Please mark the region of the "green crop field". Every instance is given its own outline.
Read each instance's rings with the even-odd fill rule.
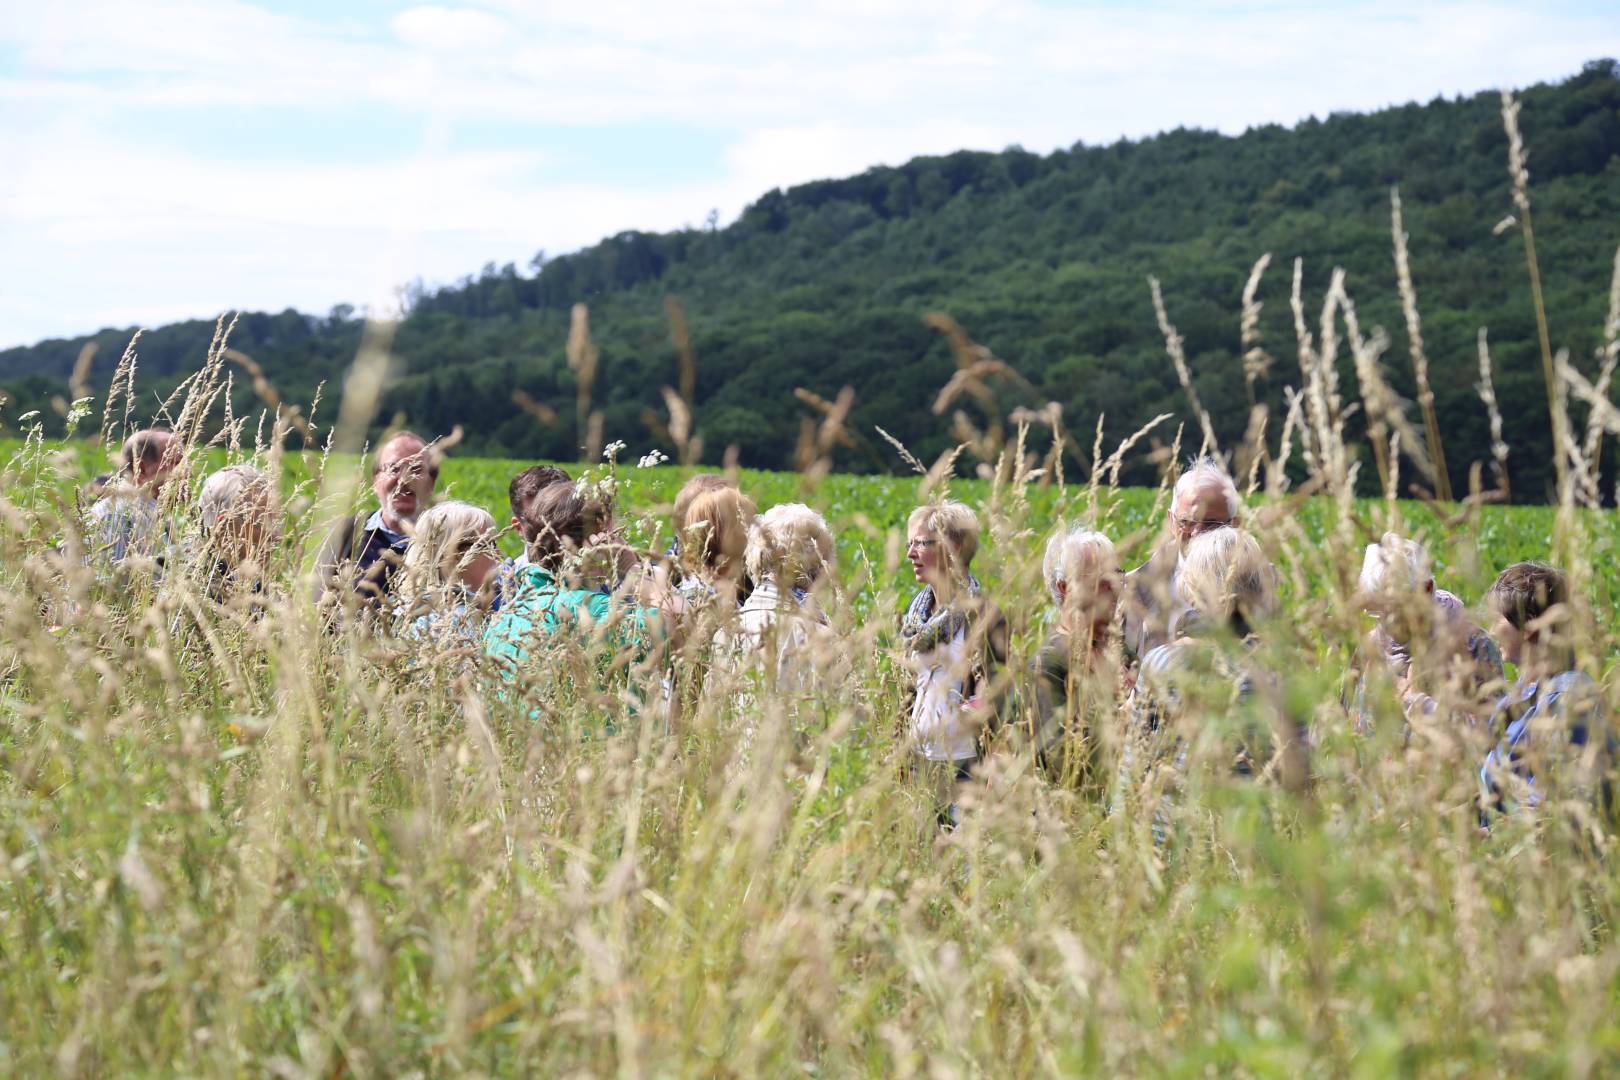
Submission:
[[[900,542],[923,479],[740,473],[740,485],[763,506],[803,499],[826,514],[838,537],[838,589],[831,601],[847,669],[822,698],[793,710],[708,688],[674,730],[629,697],[584,691],[538,710],[495,689],[474,664],[397,641],[321,633],[298,579],[356,459],[283,458],[289,527],[282,557],[256,614],[207,602],[179,574],[111,582],[74,567],[54,586],[42,550],[74,532],[73,489],[105,465],[97,448],[34,442],[3,449],[4,696],[0,701],[0,1063],[7,1073],[366,1075],[505,1074],[964,1075],[1041,1073],[1317,1076],[1600,1074],[1620,1069],[1620,895],[1610,823],[1577,806],[1514,815],[1482,833],[1474,806],[1486,732],[1404,720],[1392,700],[1378,698],[1371,730],[1357,731],[1340,704],[1349,657],[1366,618],[1346,606],[1363,544],[1389,526],[1426,539],[1441,583],[1474,605],[1504,563],[1573,553],[1589,628],[1582,661],[1604,676],[1615,640],[1616,532],[1612,513],[1488,506],[1449,522],[1425,505],[1255,494],[1245,517],[1281,569],[1286,613],[1266,633],[1288,702],[1310,724],[1313,785],[1303,797],[1252,781],[1189,779],[1165,842],[1106,785],[1055,785],[1017,756],[994,760],[965,799],[962,826],[941,832],[927,793],[908,778],[894,620],[914,588]],[[1160,491],[952,480],[950,493],[980,509],[987,534],[978,565],[1016,628],[1013,667],[1024,664],[1050,617],[1039,553],[1058,520],[1094,522],[1140,558],[1157,538]],[[673,494],[691,469],[618,466],[620,515],[639,544],[662,541]],[[449,455],[439,493],[489,507],[504,523],[508,478],[526,463]],[[189,489],[229,457],[218,449],[194,454]]]

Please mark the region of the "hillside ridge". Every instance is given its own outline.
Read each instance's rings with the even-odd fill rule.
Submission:
[[[1492,229],[1511,209],[1499,96],[1486,93],[1226,134],[1192,130],[1050,153],[963,151],[765,193],[726,228],[620,233],[576,253],[497,268],[438,289],[413,288],[392,346],[399,363],[378,415],[433,432],[464,424],[469,448],[482,453],[569,458],[578,455],[577,379],[564,354],[571,306],[587,303],[601,360],[590,397],[608,438],[655,442],[664,386],[680,385],[667,296],[679,297],[696,361],[690,403],[710,461],[734,447],[744,465],[790,467],[805,406],[793,393],[799,386],[829,399],[847,384],[857,395],[850,427],[858,435],[881,423],[926,459],[958,441],[951,418],[929,408],[956,365],[948,344],[922,317],[943,310],[1020,374],[997,388],[998,409],[1060,403],[1076,467],[1086,466],[1098,416],[1114,441],[1160,411],[1193,422],[1155,322],[1145,277],[1161,279],[1169,315],[1185,340],[1196,387],[1224,443],[1240,439],[1250,412],[1237,331],[1243,286],[1257,257],[1274,256],[1259,290],[1261,343],[1276,360],[1251,389],[1279,417],[1285,385],[1299,382],[1289,298],[1295,258],[1311,327],[1333,267],[1343,267],[1363,325],[1387,330],[1384,372],[1401,395],[1414,395],[1391,254],[1389,190],[1399,187],[1447,457],[1459,487],[1470,462],[1489,458],[1487,420],[1476,396],[1478,329],[1488,326],[1498,396],[1510,405],[1505,432],[1515,495],[1542,498],[1550,477],[1550,440],[1521,240]],[[1596,372],[1620,221],[1620,76],[1606,59],[1557,84],[1536,84],[1520,93],[1540,257],[1554,339],[1584,371]],[[342,304],[326,315],[244,313],[231,342],[259,362],[286,400],[306,402],[348,368],[362,332],[354,310]],[[87,341],[99,348],[89,385],[104,385],[130,331],[109,331],[0,351],[0,384],[23,410],[67,393],[66,378]],[[214,325],[200,320],[153,328],[139,344],[143,402],[200,364]],[[866,470],[899,466],[885,446],[858,438],[838,455],[839,468]],[[547,425],[512,400],[516,389],[556,411]],[[243,378],[236,409],[255,404]],[[1345,357],[1346,393],[1354,396],[1355,372]],[[1149,479],[1138,462],[1125,479]]]

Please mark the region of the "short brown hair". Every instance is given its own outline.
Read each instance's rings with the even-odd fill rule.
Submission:
[[[118,464],[118,473],[134,475],[137,464],[156,465],[172,455],[173,433],[163,428],[142,429],[130,435],[121,448]]]
[[[509,483],[508,493],[512,517],[522,520],[525,507],[540,491],[556,483],[571,483],[571,478],[564,469],[552,465],[534,465],[516,474]]]
[[[1526,561],[1513,564],[1502,571],[1488,592],[1488,598],[1493,608],[1515,628],[1524,631],[1554,607],[1568,602],[1566,576],[1557,568],[1539,561]]]
[[[531,562],[555,572],[569,553],[583,550],[588,538],[609,528],[612,518],[612,504],[594,497],[586,498],[571,484],[554,484],[540,490],[529,502],[520,516],[520,522],[526,541]]]

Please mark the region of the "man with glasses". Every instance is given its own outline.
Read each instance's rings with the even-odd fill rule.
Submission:
[[[432,449],[419,435],[402,430],[383,443],[373,463],[373,489],[380,506],[369,515],[348,516],[338,522],[323,545],[316,564],[315,600],[317,604],[352,601],[370,606],[389,593],[392,576],[409,545],[411,527],[432,496],[440,468]]]
[[[1123,642],[1129,660],[1133,665],[1153,649],[1168,642],[1186,605],[1177,598],[1175,587],[1185,548],[1195,537],[1219,528],[1237,526],[1240,515],[1240,501],[1235,485],[1217,459],[1205,455],[1193,461],[1176,481],[1166,521],[1169,535],[1146,563],[1126,575],[1123,614]]]

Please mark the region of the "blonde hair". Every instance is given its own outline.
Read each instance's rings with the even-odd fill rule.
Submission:
[[[480,551],[495,555],[496,522],[488,510],[464,502],[452,500],[435,504],[420,515],[402,564],[408,592],[412,593],[451,582],[471,554]]]
[[[746,571],[756,584],[772,581],[785,588],[810,588],[833,563],[834,541],[830,530],[823,516],[801,502],[774,506],[758,516],[749,534],[745,556]]]
[[[954,559],[964,571],[976,554],[979,543],[979,521],[974,511],[962,502],[946,501],[916,508],[909,516],[907,526],[908,533],[921,529],[945,541],[954,553]]]
[[[1176,585],[1180,598],[1211,624],[1225,627],[1239,621],[1248,628],[1274,613],[1277,607],[1276,572],[1256,540],[1248,534],[1232,527],[1221,527],[1195,537],[1186,548]]]
[[[723,579],[732,579],[741,575],[750,528],[756,516],[755,504],[734,487],[723,487],[700,493],[686,510],[679,539],[682,564],[690,571],[701,576]]]
[[[1392,532],[1386,532],[1378,544],[1367,544],[1358,583],[1360,590],[1366,593],[1378,593],[1397,590],[1420,590],[1426,588],[1434,579],[1428,555],[1419,542],[1403,538]]]
[[[1047,543],[1043,560],[1043,574],[1048,589],[1055,600],[1060,600],[1058,586],[1089,574],[1105,574],[1117,569],[1117,556],[1113,542],[1105,534],[1075,526],[1072,530],[1060,531],[1052,536]]]
[[[249,465],[238,464],[225,467],[209,476],[203,485],[198,498],[201,527],[205,534],[212,534],[219,525],[240,526],[251,524],[255,518],[270,519],[271,487],[269,479],[262,471]]]
[[[672,510],[672,525],[676,539],[684,543],[685,528],[692,503],[701,495],[720,490],[737,488],[736,483],[723,474],[701,473],[690,477],[676,494]]]

